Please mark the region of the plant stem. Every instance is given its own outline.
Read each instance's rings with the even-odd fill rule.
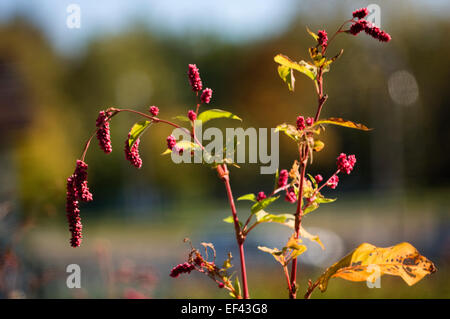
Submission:
[[[218,165],[217,170],[219,176],[224,182],[226,189],[228,198],[230,205],[236,233],[236,237],[239,249],[240,260],[243,292],[243,299],[250,299],[248,289],[245,258],[244,249],[243,245],[245,240],[245,237],[242,232],[239,222],[233,197],[229,179],[229,172],[226,164]]]
[[[300,173],[300,178],[298,195],[297,208],[295,216],[295,238],[298,239],[300,234],[300,230],[302,214],[302,208],[303,190],[304,180],[307,162],[308,150],[307,146],[306,149],[303,153],[303,148],[299,148],[299,152],[300,168],[301,172]],[[289,295],[290,299],[296,299],[296,288],[297,266],[297,258],[292,259],[292,265],[290,285],[290,293]],[[304,157],[306,153],[306,158]]]

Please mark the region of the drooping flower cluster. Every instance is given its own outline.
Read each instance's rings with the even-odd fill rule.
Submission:
[[[285,169],[284,169],[280,171],[279,176],[278,183],[278,187],[283,187],[287,185],[288,181],[289,174],[287,170]]]
[[[201,95],[201,102],[204,103],[209,104],[211,100],[212,96],[212,89],[208,88],[204,89]]]
[[[351,155],[347,156],[346,154],[342,153],[338,156],[337,161],[337,166],[339,170],[346,173],[346,174],[350,174],[353,169],[356,162],[356,158],[355,155]]]
[[[327,43],[328,41],[327,32],[324,30],[319,30],[318,33],[318,42],[321,46],[325,47],[329,44]]]
[[[82,226],[79,207],[79,200],[86,202],[92,201],[93,197],[89,190],[87,182],[87,170],[88,166],[84,161],[77,160],[74,173],[67,179],[66,190],[66,210],[71,236],[70,242],[72,247],[80,247],[82,240]]]
[[[194,92],[198,92],[202,90],[202,82],[200,77],[199,70],[195,64],[189,64],[188,69],[188,75],[190,84]]]
[[[131,135],[129,133],[128,137],[125,142],[124,153],[125,153],[125,157],[131,164],[137,168],[141,168],[143,163],[141,157],[140,159],[139,148],[140,141],[139,137],[134,143],[130,150],[129,141]]]
[[[177,278],[180,274],[185,273],[189,273],[196,268],[195,267],[193,264],[191,264],[186,262],[178,265],[174,267],[173,268],[170,273],[170,276],[174,278]]]
[[[110,131],[109,118],[112,114],[111,112],[100,111],[96,121],[97,132],[96,133],[100,148],[107,154],[111,153],[112,149],[112,147],[110,135]]]
[[[260,201],[266,198],[267,197],[265,193],[262,191],[258,193],[257,196],[257,201]]]
[[[364,30],[367,34],[378,40],[382,42],[388,42],[391,40],[391,36],[386,32],[369,22],[363,19],[363,18],[367,16],[369,12],[368,12],[367,8],[362,8],[353,12],[353,17],[359,19],[350,26],[350,29],[347,31],[351,34],[355,36]]]
[[[352,14],[354,18],[356,18],[361,19],[366,17],[369,13],[368,9],[366,8],[362,8],[355,10]]]
[[[374,38],[380,41],[381,42],[388,42],[391,40],[391,36],[386,32],[377,27],[372,25],[371,27],[366,27],[364,30],[365,32]]]
[[[332,176],[327,183],[327,187],[328,186],[333,189],[335,189],[337,187],[339,180],[338,176],[336,174]]]
[[[304,117],[302,116],[298,116],[296,121],[296,125],[298,130],[304,130],[306,126]]]
[[[152,115],[153,116],[157,116],[159,112],[159,108],[155,106],[151,106],[149,109],[149,111]]]
[[[190,121],[195,121],[197,117],[196,113],[192,110],[189,110],[188,113],[188,117]]]

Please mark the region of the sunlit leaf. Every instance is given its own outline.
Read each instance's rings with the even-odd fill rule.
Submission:
[[[308,207],[304,209],[303,214],[304,215],[306,215],[311,212],[317,209],[320,206],[315,202],[314,202],[308,206]]]
[[[251,193],[249,194],[248,194],[241,196],[238,198],[236,199],[239,201],[243,200],[247,200],[250,201],[255,202],[257,201],[256,196],[256,195]]]
[[[301,134],[297,129],[295,126],[288,124],[284,123],[279,125],[275,128],[275,132],[279,132],[279,131],[283,132],[289,137],[296,141],[300,138]]]
[[[317,41],[318,39],[318,35],[313,32],[307,27],[306,28],[308,33]]]
[[[223,220],[224,222],[232,224],[233,222],[234,224],[234,220],[232,216],[229,216],[224,219]]]
[[[394,246],[382,248],[366,243],[362,244],[342,259],[327,269],[318,280],[319,287],[322,292],[326,290],[330,278],[338,277],[352,281],[365,281],[368,279],[376,280],[378,272],[374,272],[374,266],[379,267],[378,276],[385,274],[399,276],[410,286],[420,281],[423,277],[436,271],[435,265],[425,257],[419,254],[416,248],[407,242],[403,242]]]
[[[314,143],[313,150],[317,152],[321,151],[324,147],[325,145],[322,141],[318,140],[315,140]]]
[[[296,70],[304,74],[310,78],[311,80],[315,80],[317,75],[317,68],[313,65],[311,65],[304,61],[296,62],[293,61],[288,57],[282,54],[279,54],[274,57],[274,61],[278,63],[283,66]]]
[[[255,213],[256,220],[258,223],[269,222],[274,222],[283,224],[284,223],[288,220],[296,218],[291,214],[272,214],[268,213],[263,210],[258,211],[260,212]]]
[[[236,292],[236,294],[235,298],[237,298],[242,295],[240,284],[240,282],[238,276],[237,277],[236,275],[235,280],[233,285]]]
[[[313,126],[315,126],[323,124],[330,124],[342,126],[366,131],[372,130],[365,126],[365,125],[342,119],[343,118],[328,118],[330,119],[321,120],[314,123]]]
[[[295,87],[295,79],[293,71],[293,69],[286,66],[281,65],[279,66],[278,67],[278,72],[281,79],[287,84],[290,91],[294,91]]]
[[[279,198],[279,196],[275,196],[273,197],[269,197],[264,199],[260,201],[255,203],[251,208],[251,213],[254,214],[258,212],[259,211],[264,209],[275,201]]]
[[[202,121],[203,123],[213,119],[223,118],[227,118],[242,121],[242,119],[235,115],[230,112],[218,109],[210,109],[199,114],[197,118],[197,120]]]
[[[129,133],[130,135],[128,141],[130,149],[136,141],[145,131],[152,123],[152,121],[148,121],[144,120],[134,124]]]

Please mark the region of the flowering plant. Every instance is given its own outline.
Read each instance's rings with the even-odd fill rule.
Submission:
[[[269,194],[262,191],[241,196],[236,200],[252,202],[250,214],[243,224],[239,219],[231,188],[228,165],[235,165],[230,157],[210,162],[203,159],[203,163],[214,168],[224,183],[232,215],[223,221],[233,224],[238,247],[241,272],[241,280],[235,275],[227,273],[232,266],[230,253],[221,267],[216,264],[216,252],[212,243],[202,243],[204,252],[192,247],[186,262],[173,267],[170,276],[176,278],[181,274],[197,271],[205,274],[215,281],[219,288],[225,288],[233,298],[250,298],[249,294],[244,249],[245,240],[253,229],[263,223],[282,223],[293,230],[285,246],[280,249],[276,248],[258,247],[261,251],[271,254],[282,267],[290,298],[297,298],[298,259],[307,249],[301,239],[312,240],[325,249],[319,238],[307,232],[303,226],[303,218],[324,204],[333,202],[337,199],[327,198],[321,193],[326,187],[334,189],[339,185],[339,176],[351,174],[357,161],[355,155],[340,154],[337,158],[335,172],[325,180],[321,174],[312,175],[307,173],[307,165],[313,161],[313,154],[319,152],[326,146],[318,138],[327,125],[336,125],[366,131],[370,130],[367,126],[336,117],[320,119],[321,111],[328,98],[324,91],[324,75],[342,54],[343,50],[333,57],[328,59],[327,50],[337,35],[344,33],[356,36],[363,31],[370,36],[382,42],[388,42],[392,39],[389,34],[364,19],[368,14],[368,10],[364,8],[354,11],[352,19],[345,21],[329,39],[326,30],[319,30],[317,34],[307,30],[317,44],[309,49],[310,61],[295,62],[280,53],[273,58],[278,65],[278,74],[292,92],[295,88],[295,71],[302,73],[313,81],[317,95],[317,110],[314,117],[298,116],[294,125],[286,123],[278,125],[276,130],[285,134],[295,143],[299,156],[290,170],[284,169],[275,174],[275,185]],[[183,140],[179,141],[172,135],[167,137],[167,149],[163,154],[174,153],[180,155],[194,156],[197,150],[206,150],[196,136],[196,120],[205,122],[217,118],[241,119],[232,113],[218,109],[212,109],[199,113],[200,107],[211,102],[213,92],[208,87],[204,89],[197,65],[190,64],[188,68],[188,79],[198,102],[195,110],[189,110],[186,116],[176,116],[177,120],[191,123],[188,128],[158,117],[159,107],[151,106],[146,114],[132,109],[110,108],[100,111],[96,123],[96,131],[87,142],[73,174],[67,179],[67,198],[66,209],[71,235],[70,243],[74,247],[81,246],[82,228],[79,206],[80,201],[89,202],[93,198],[87,183],[87,166],[85,157],[93,136],[97,137],[101,149],[107,154],[111,153],[110,122],[113,117],[124,112],[134,113],[145,119],[134,124],[127,136],[124,149],[125,157],[136,168],[142,168],[142,160],[139,154],[140,137],[151,124],[162,123],[181,130],[193,138],[193,142]],[[401,276],[409,286],[437,270],[432,262],[423,256],[409,243],[403,243],[383,249],[364,242],[342,259],[331,266],[314,282],[310,280],[304,297],[308,299],[317,286],[322,292],[326,290],[330,278],[337,277],[354,281],[374,280],[383,274]],[[286,200],[296,206],[295,212],[291,214],[273,214],[265,211],[283,192]],[[373,276],[370,270],[373,266],[378,267],[378,275]],[[213,258],[208,257],[208,252],[213,254]]]

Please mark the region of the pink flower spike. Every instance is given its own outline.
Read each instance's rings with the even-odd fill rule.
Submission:
[[[338,156],[337,161],[337,166],[339,170],[346,173],[346,174],[350,174],[353,169],[356,162],[356,158],[355,155],[351,155],[347,157],[346,154],[342,153]]]
[[[289,175],[287,170],[285,169],[283,170],[281,170],[279,174],[278,185],[278,187],[283,187],[287,185]]]
[[[107,154],[111,153],[112,149],[111,139],[110,136],[110,132],[109,117],[110,117],[112,113],[110,112],[100,111],[96,121],[97,133],[96,131],[97,138],[99,142],[100,148]]]
[[[315,120],[311,117],[308,117],[306,120],[306,125],[309,126],[313,125],[314,121]]]
[[[352,16],[355,18],[361,19],[365,17],[369,14],[369,12],[367,8],[362,8],[355,10],[352,14]]]
[[[328,186],[333,189],[335,189],[337,187],[339,180],[338,176],[337,175],[333,175],[327,183],[327,187]]]
[[[317,183],[319,183],[323,181],[323,179],[322,175],[318,174],[314,177],[314,178]]]
[[[129,145],[129,141],[130,135],[128,135],[128,137],[126,141],[125,142],[125,146],[124,150],[125,154],[125,158],[134,166],[137,168],[141,168],[143,163],[141,157],[140,159],[139,149],[140,139],[138,138],[134,143],[130,149]]]
[[[199,74],[199,70],[195,64],[189,64],[188,68],[188,75],[190,84],[194,92],[198,92],[202,90],[202,82]]]
[[[209,88],[205,88],[207,89],[204,89],[201,95],[201,102],[204,103],[209,104],[211,100],[212,94],[213,91]]]
[[[297,128],[299,131],[305,129],[306,125],[305,124],[305,120],[303,116],[298,116],[296,122]]]
[[[289,188],[286,192],[285,200],[291,203],[295,203],[297,200],[295,192],[293,188]]]
[[[266,198],[267,198],[267,197],[263,191],[262,191],[258,193],[257,196],[257,200],[258,202]]]
[[[328,38],[327,36],[327,32],[324,30],[319,30],[318,33],[318,42],[320,46],[326,47],[327,45]]]
[[[152,115],[153,116],[157,116],[159,112],[159,108],[155,106],[151,106],[149,109],[149,111]]]
[[[176,144],[176,140],[174,136],[172,135],[171,135],[167,137],[166,142],[167,140],[167,145],[168,149],[172,150],[175,146]]]
[[[189,273],[196,268],[195,267],[195,266],[186,262],[187,263],[180,264],[176,266],[171,270],[170,275],[171,277],[176,278],[181,274],[184,273]]]
[[[188,117],[191,121],[195,121],[197,117],[196,113],[192,110],[189,110],[188,113]]]

